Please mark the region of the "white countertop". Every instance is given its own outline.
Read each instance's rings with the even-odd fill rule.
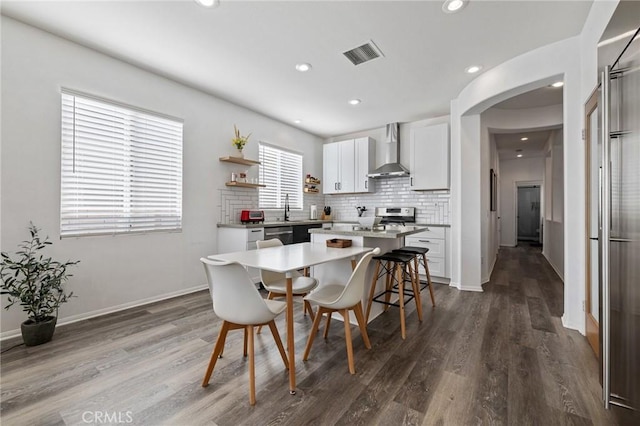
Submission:
[[[335,225],[330,228],[318,228],[310,229],[308,233],[315,234],[323,234],[340,235],[356,237],[381,238],[400,238],[409,235],[419,233],[427,229],[427,226],[410,225],[408,226],[387,226],[385,230],[379,231],[353,230],[353,225]]]

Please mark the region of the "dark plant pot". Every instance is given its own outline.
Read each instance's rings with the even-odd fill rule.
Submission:
[[[21,329],[23,340],[26,346],[35,346],[49,342],[52,338],[55,330],[57,319],[56,317],[47,317],[45,321],[35,322],[30,319],[21,324]]]

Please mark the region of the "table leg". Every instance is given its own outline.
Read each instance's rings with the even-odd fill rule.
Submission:
[[[292,281],[292,273],[287,271],[286,276],[286,304],[287,302],[286,311],[287,335],[287,343],[289,367],[289,376],[290,394],[294,396],[296,387],[295,378],[295,346],[294,335],[293,306]]]

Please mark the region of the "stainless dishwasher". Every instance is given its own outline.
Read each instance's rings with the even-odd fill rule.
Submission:
[[[266,240],[276,238],[280,240],[284,245],[293,244],[293,230],[292,226],[281,226],[277,227],[264,227],[264,239]]]

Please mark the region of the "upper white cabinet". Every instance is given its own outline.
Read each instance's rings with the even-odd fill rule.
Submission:
[[[366,176],[373,164],[375,164],[375,141],[370,138],[358,138],[323,145],[323,194],[332,194],[362,192],[369,192],[373,190],[371,184]]]
[[[375,168],[375,140],[368,137],[363,137],[354,140],[355,150],[355,192],[375,192],[375,180],[368,177],[368,173]]]
[[[412,128],[410,134],[410,175],[411,173],[410,185],[412,190],[438,190],[449,189],[449,133],[448,124],[445,123],[431,126]]]

